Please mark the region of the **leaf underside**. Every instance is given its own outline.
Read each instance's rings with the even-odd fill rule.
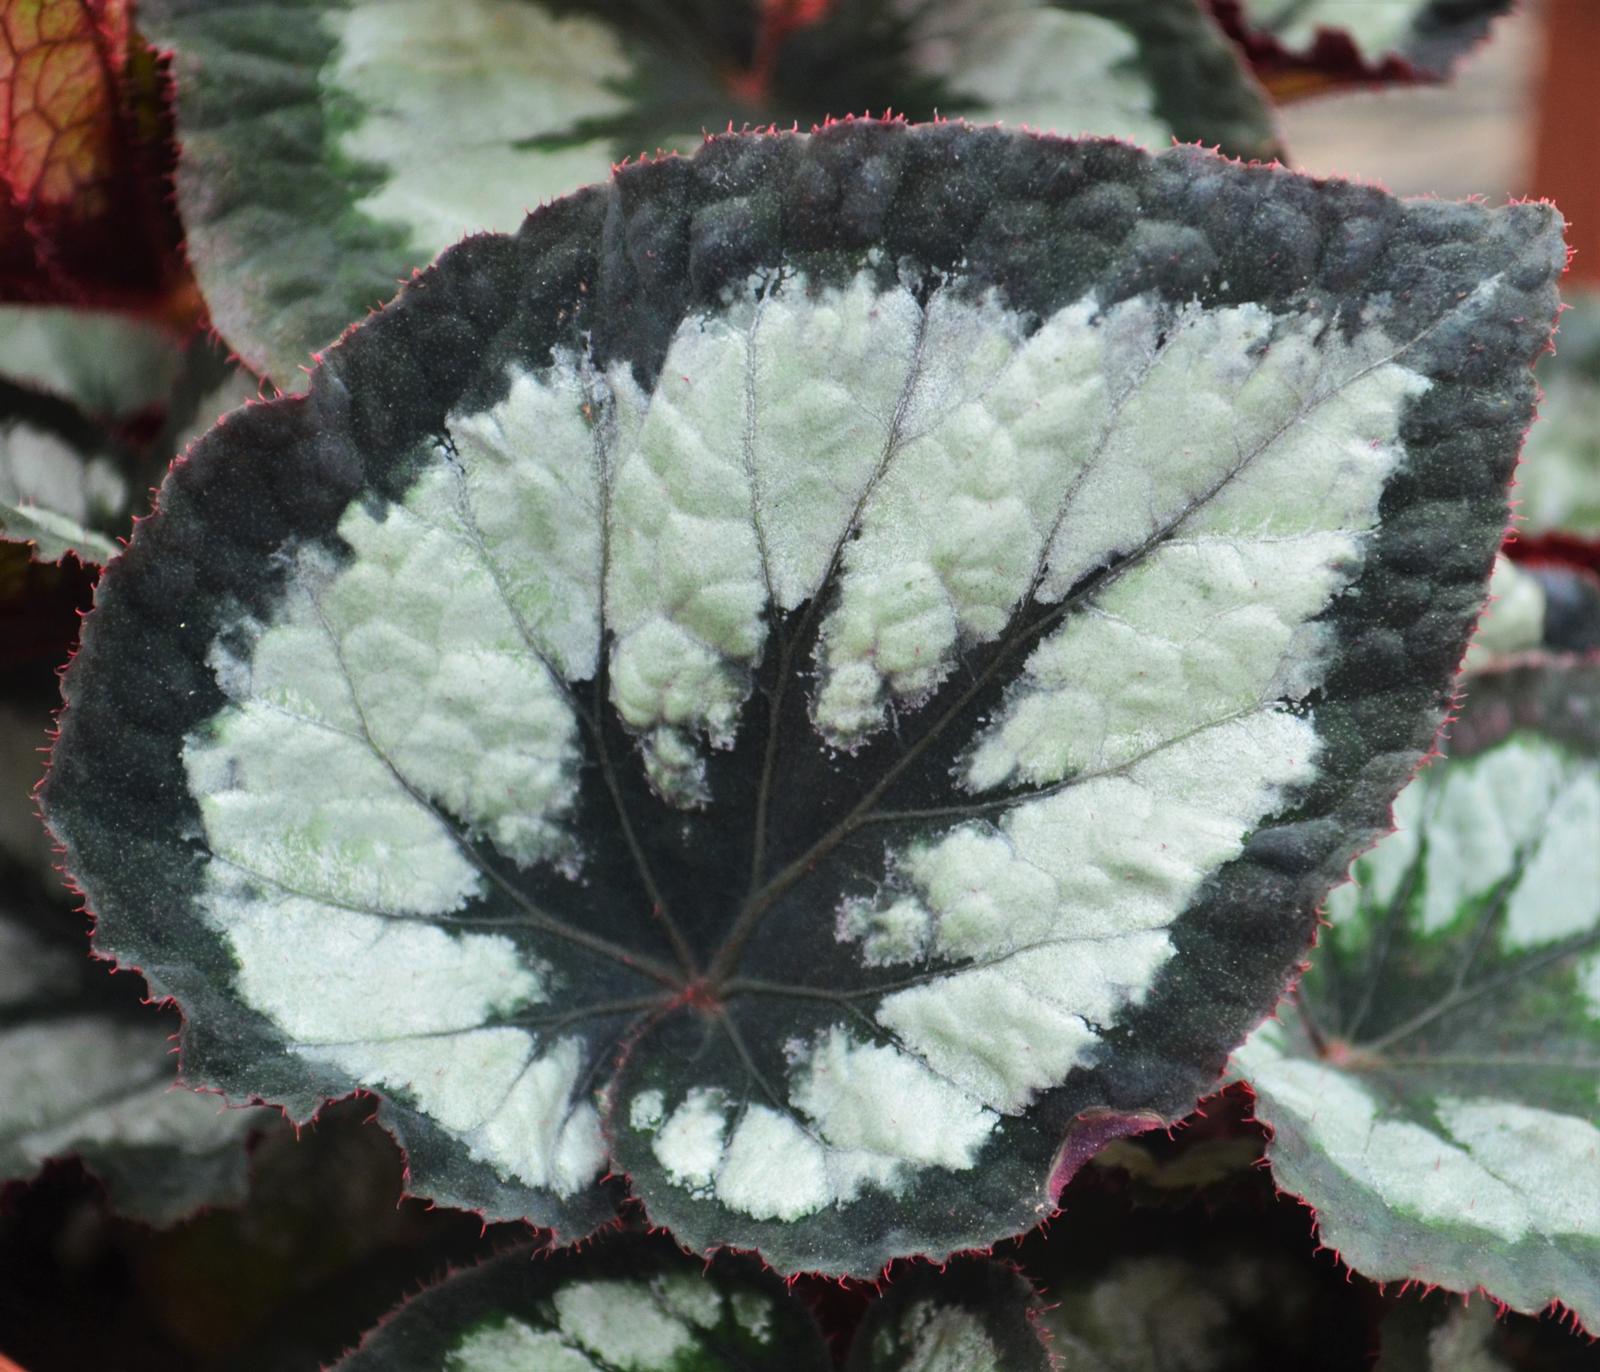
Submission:
[[[1396,803],[1396,832],[1354,865],[1355,883],[1333,892],[1329,927],[1296,1002],[1234,1056],[1234,1069],[1257,1091],[1257,1114],[1276,1131],[1269,1153],[1277,1182],[1316,1208],[1322,1240],[1357,1270],[1380,1281],[1414,1281],[1464,1292],[1481,1288],[1509,1306],[1531,1312],[1559,1300],[1593,1329],[1600,1316],[1600,1111],[1600,842],[1600,667],[1561,660],[1482,673],[1471,679],[1448,757],[1425,771]]]
[[[391,295],[409,272],[470,231],[516,229],[527,209],[606,177],[612,163],[662,150],[692,151],[708,129],[812,124],[886,107],[914,119],[962,115],[1072,134],[1115,135],[1159,147],[1178,137],[1245,157],[1271,158],[1277,149],[1267,108],[1239,60],[1195,0],[938,1],[909,8],[880,0],[834,0],[791,22],[788,8],[747,0],[662,7],[468,0],[442,7],[429,0],[146,0],[139,21],[153,42],[176,53],[179,200],[191,259],[218,329],[254,368],[297,390],[311,355]]]
[[[670,1244],[629,1235],[613,1237],[555,1258],[536,1250],[514,1249],[478,1267],[459,1272],[410,1299],[330,1370],[334,1372],[652,1372],[821,1372],[831,1366],[815,1323],[780,1281],[751,1264],[722,1259],[710,1265],[684,1256]]]
[[[1154,158],[1122,144],[862,122],[807,136],[727,136],[690,159],[645,165],[530,217],[518,235],[466,242],[327,358],[306,399],[249,408],[195,447],[97,591],[43,801],[98,920],[98,943],[184,1006],[189,1075],[308,1114],[323,1097],[373,1088],[425,1195],[582,1234],[608,1213],[591,1178],[612,1168],[685,1244],[757,1247],[778,1269],[871,1272],[896,1255],[970,1248],[1034,1224],[1091,1141],[1182,1114],[1276,997],[1309,940],[1317,901],[1386,822],[1389,803],[1430,742],[1483,594],[1563,256],[1550,209],[1412,204],[1179,149]]]
[[[8,298],[80,298],[86,290],[122,295],[145,292],[157,285],[164,267],[159,216],[150,199],[143,149],[129,124],[134,83],[128,79],[128,6],[105,0],[0,0],[0,185],[0,291]]]

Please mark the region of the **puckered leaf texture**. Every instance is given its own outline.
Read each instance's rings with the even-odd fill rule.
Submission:
[[[1184,1114],[1278,995],[1310,939],[1317,902],[1386,824],[1390,802],[1431,741],[1487,581],[1563,256],[1552,209],[1416,203],[1201,154],[974,129],[856,122],[814,134],[726,136],[689,159],[648,164],[453,251],[324,361],[308,397],[240,411],[189,452],[128,551],[106,570],[75,666],[44,803],[111,953],[184,1005],[190,1075],[303,1113],[360,1085],[379,1092],[423,1194],[583,1234],[608,1214],[593,1180],[623,1171],[651,1216],[692,1246],[755,1246],[779,1269],[871,1272],[896,1255],[970,1248],[1033,1225],[1095,1142]]]
[[[286,388],[298,388],[311,354],[394,293],[398,281],[469,231],[515,229],[529,208],[607,176],[612,163],[662,149],[693,150],[706,132],[739,126],[800,126],[887,107],[916,119],[963,115],[1070,134],[1116,135],[1161,148],[1176,136],[1245,157],[1271,157],[1276,144],[1263,99],[1197,0],[939,0],[911,5],[885,0],[798,4],[711,0],[676,4],[455,0],[146,0],[140,23],[156,43],[175,52],[181,158],[177,185],[191,259],[219,330],[247,361]]]
[[[1516,666],[1472,677],[1448,758],[1429,767],[1399,798],[1393,834],[1355,864],[1355,884],[1339,888],[1329,902],[1330,927],[1294,1003],[1235,1055],[1235,1070],[1256,1090],[1258,1115],[1275,1131],[1269,1154],[1278,1183],[1316,1208],[1323,1241],[1367,1276],[1486,1292],[1522,1311],[1561,1301],[1593,1329],[1600,1315],[1600,1110],[1595,1099],[1600,1040],[1600,666],[1569,660]]]

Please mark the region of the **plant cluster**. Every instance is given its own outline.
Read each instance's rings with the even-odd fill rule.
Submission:
[[[0,1],[0,649],[9,665],[0,709],[0,1366],[459,1372],[1386,1369],[1583,1367],[1600,1314],[1600,355],[1600,303],[1575,302],[1552,349],[1567,254],[1554,206],[1423,201],[1285,169],[1272,102],[1343,84],[1444,80],[1510,0],[690,0],[139,0]]]

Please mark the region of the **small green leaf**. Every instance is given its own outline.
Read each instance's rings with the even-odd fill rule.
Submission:
[[[1269,1154],[1278,1183],[1315,1208],[1323,1240],[1357,1270],[1378,1280],[1417,1281],[1463,1292],[1479,1287],[1524,1312],[1559,1300],[1592,1326],[1600,1321],[1600,720],[1600,666],[1570,663],[1520,666],[1473,677],[1448,759],[1425,770],[1395,804],[1396,832],[1355,863],[1353,884],[1336,889],[1328,903],[1329,927],[1298,995],[1234,1057],[1234,1070],[1256,1090],[1259,1117],[1275,1131]]]
[[[742,125],[789,127],[890,107],[913,118],[968,115],[1072,134],[1112,134],[1164,147],[1174,135],[1245,157],[1271,157],[1275,141],[1264,102],[1196,0],[1028,0],[937,0],[908,7],[883,0],[836,0],[803,23],[782,24],[785,7],[748,0],[649,6],[490,0],[146,0],[140,20],[152,40],[176,51],[179,200],[195,270],[218,328],[253,368],[296,390],[312,354],[393,294],[399,281],[467,232],[514,229],[530,208],[607,176],[612,163],[662,149],[690,152],[707,132]]]
[[[0,305],[0,379],[66,399],[88,417],[117,420],[164,407],[183,366],[183,347],[166,329],[140,318],[103,311],[27,305]]]
[[[1187,150],[861,121],[810,135],[735,135],[560,202],[508,237],[470,239],[328,356],[308,397],[246,408],[196,445],[96,592],[44,801],[110,954],[141,966],[185,1008],[188,1072],[308,1114],[324,1096],[374,1089],[426,1195],[583,1234],[611,1213],[597,1176],[625,1173],[651,1217],[694,1247],[757,1247],[778,1269],[875,1273],[893,1256],[974,1248],[1033,1225],[1096,1142],[1184,1115],[1290,978],[1326,889],[1380,830],[1393,795],[1431,742],[1483,596],[1564,253],[1551,209],[1414,203]]]
[[[1600,650],[1600,575],[1581,565],[1541,559],[1518,565],[1502,555],[1497,560],[1491,583],[1491,601],[1480,620],[1462,670],[1470,673],[1507,665],[1512,658],[1530,653],[1583,654]]]
[[[1242,1246],[1218,1250],[1214,1245],[1203,1253],[1156,1252],[1116,1259],[1091,1279],[1044,1283],[1051,1302],[1041,1321],[1060,1372],[1220,1372],[1257,1367],[1300,1365],[1313,1354],[1308,1322],[1317,1293],[1306,1272],[1284,1265],[1281,1254],[1249,1251]]]
[[[1600,538],[1600,293],[1576,291],[1561,318],[1555,352],[1539,362],[1538,376],[1544,391],[1539,420],[1532,429],[1518,473],[1514,496],[1523,528],[1530,533],[1562,532]]]
[[[117,544],[91,526],[114,522],[126,512],[130,493],[113,457],[102,454],[84,455],[64,436],[21,419],[0,419],[0,538],[32,545],[36,559],[55,563],[70,552],[86,563],[103,563],[117,554]]]
[[[1352,57],[1359,68],[1372,75],[1389,74],[1395,69],[1413,78],[1442,81],[1462,55],[1488,35],[1494,20],[1510,12],[1515,0],[1212,0],[1220,5],[1235,5],[1247,35],[1256,43],[1264,42],[1292,58],[1308,60],[1323,58],[1329,46],[1339,56],[1326,59],[1344,64]]]
[[[148,488],[159,482],[172,458],[223,415],[257,392],[257,382],[203,337],[183,348],[163,330],[113,314],[53,308],[0,307],[0,538],[31,544],[36,559],[53,563],[71,551],[84,563],[103,563],[116,555]]]
[[[1463,671],[1478,671],[1495,665],[1502,659],[1539,649],[1545,643],[1547,599],[1543,584],[1535,574],[1519,567],[1502,554],[1497,556],[1490,584],[1491,601],[1480,619],[1463,666]]]
[[[1395,1302],[1381,1320],[1380,1356],[1372,1372],[1509,1372],[1528,1363],[1510,1361],[1501,1351],[1503,1330],[1491,1301],[1480,1299],[1465,1304],[1458,1298],[1438,1295],[1422,1300],[1411,1294]]]
[[[50,900],[24,868],[0,855],[0,1017],[0,1182],[27,1181],[47,1160],[76,1156],[105,1183],[110,1203],[118,1212],[157,1225],[174,1223],[201,1207],[240,1200],[246,1186],[247,1138],[276,1121],[267,1111],[228,1108],[221,1099],[176,1088],[173,1020],[141,1004],[137,977],[112,978],[107,968],[89,962],[76,919],[62,902]]]
[[[1040,1332],[1041,1301],[1026,1280],[998,1262],[976,1258],[957,1259],[936,1271],[921,1267],[895,1275],[885,1294],[872,1303],[852,1343],[846,1372],[1052,1372],[1054,1365]]]
[[[541,1250],[515,1249],[476,1268],[458,1272],[404,1304],[329,1372],[826,1372],[830,1365],[817,1326],[781,1282],[752,1263],[721,1258],[710,1264],[683,1256],[670,1244],[624,1234],[554,1257]]]

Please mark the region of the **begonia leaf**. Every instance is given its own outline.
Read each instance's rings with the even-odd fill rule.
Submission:
[[[1271,156],[1276,147],[1265,105],[1234,53],[1194,0],[1027,0],[944,0],[908,5],[890,0],[846,0],[802,6],[730,0],[718,5],[614,5],[512,0],[146,0],[140,23],[154,41],[175,53],[180,161],[177,187],[191,258],[218,329],[253,368],[296,390],[312,354],[393,294],[399,281],[467,232],[514,229],[537,204],[606,177],[612,163],[665,148],[687,151],[729,125],[810,124],[886,107],[915,118],[968,115],[1072,134],[1110,134],[1164,147],[1175,135],[1243,156]]]
[[[1234,1057],[1234,1069],[1256,1091],[1258,1116],[1275,1131],[1269,1155],[1277,1183],[1315,1208],[1323,1242],[1368,1277],[1488,1292],[1501,1302],[1530,1313],[1559,1300],[1592,1327],[1600,1320],[1600,802],[1600,664],[1569,661],[1524,664],[1472,677],[1447,758],[1425,770],[1396,803],[1396,831],[1354,865],[1355,882],[1332,893],[1324,938],[1298,995]]]
[[[813,1318],[777,1279],[749,1263],[721,1259],[708,1266],[664,1245],[622,1234],[559,1256],[519,1247],[414,1295],[329,1372],[825,1372],[830,1364]]]
[[[97,919],[98,944],[183,1005],[190,1076],[306,1114],[325,1096],[372,1088],[424,1195],[581,1234],[609,1213],[593,1179],[614,1170],[686,1245],[757,1247],[778,1269],[870,1273],[895,1256],[973,1248],[1048,1215],[1061,1181],[1104,1140],[1183,1115],[1290,979],[1326,890],[1384,827],[1392,799],[1430,744],[1483,597],[1564,255],[1552,209],[1411,202],[1203,154],[967,128],[854,122],[811,135],[728,135],[689,159],[646,164],[530,217],[518,235],[469,239],[326,357],[308,396],[237,411],[177,465],[127,552],[106,569],[74,663],[44,805]]]

